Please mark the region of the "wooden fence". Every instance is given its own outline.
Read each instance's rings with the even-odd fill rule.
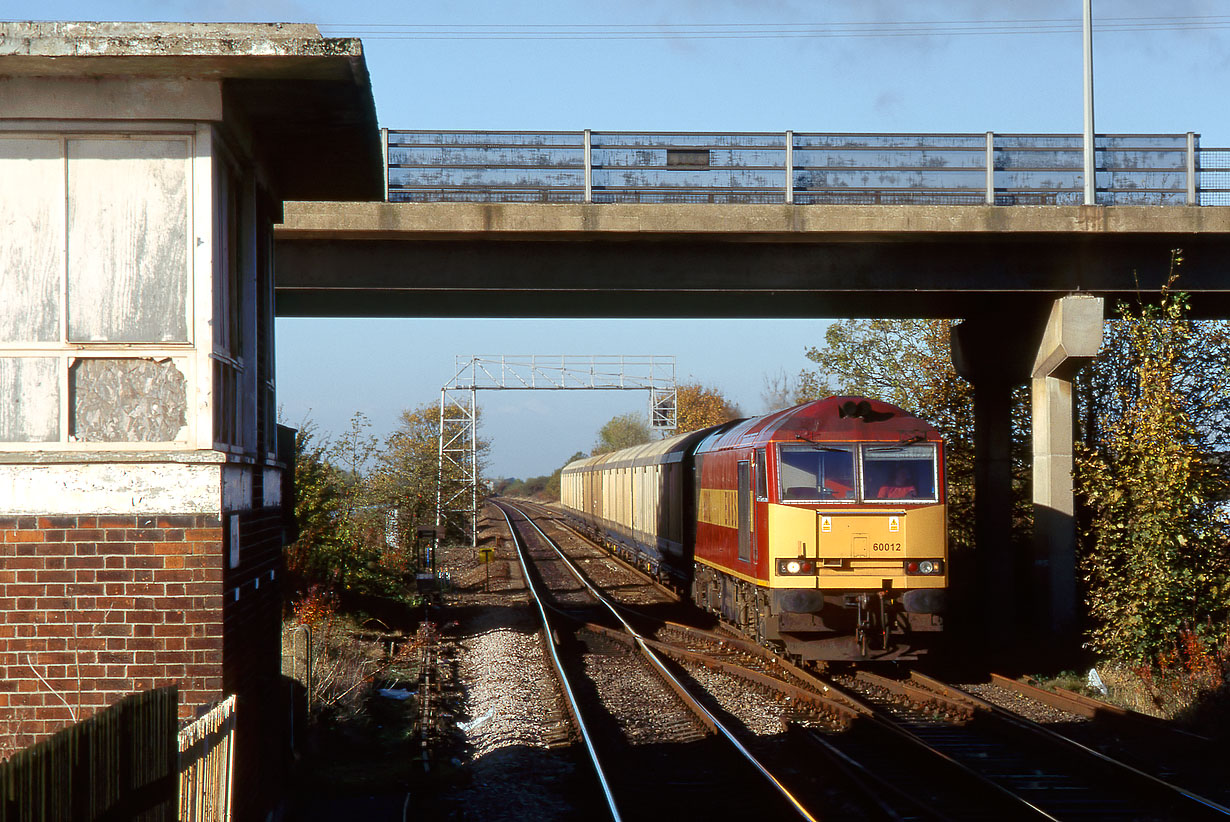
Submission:
[[[232,695],[178,733],[179,761],[179,822],[229,822],[231,811],[231,791],[236,698]]]
[[[174,822],[177,816],[176,782],[178,765],[176,748],[178,693],[174,686],[133,695],[0,763],[0,822],[105,822],[130,819],[145,822]]]

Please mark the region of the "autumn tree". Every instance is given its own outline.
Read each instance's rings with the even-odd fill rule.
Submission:
[[[934,425],[945,436],[950,538],[956,546],[973,547],[973,478],[974,456],[973,417],[973,387],[956,373],[951,361],[951,320],[906,319],[902,320],[845,320],[832,323],[826,331],[824,346],[808,348],[804,355],[817,366],[799,373],[799,398],[813,399],[834,395],[869,396],[901,407]],[[1028,504],[1028,488],[1022,488],[1018,494],[1020,511]],[[1022,450],[1020,472],[1027,477],[1027,454]]]
[[[736,419],[740,416],[740,410],[717,389],[693,381],[677,385],[677,419],[676,432],[681,433],[709,427]]]
[[[1084,379],[1086,443],[1077,449],[1076,491],[1089,510],[1080,552],[1092,620],[1091,647],[1105,655],[1148,662],[1178,644],[1181,632],[1188,629],[1209,643],[1224,639],[1230,617],[1230,523],[1220,503],[1228,488],[1224,471],[1211,457],[1211,452],[1225,447],[1230,406],[1230,344],[1226,323],[1195,323],[1188,319],[1186,296],[1167,287],[1157,304],[1118,308],[1118,320],[1107,324],[1103,350]]]
[[[444,500],[464,500],[468,506],[471,490],[463,469],[455,463],[446,461],[441,472],[439,461],[440,409],[437,403],[427,403],[401,412],[397,426],[385,441],[384,447],[376,457],[373,482],[376,497],[385,510],[397,512],[404,540],[411,538],[417,525],[434,525],[439,480]],[[446,441],[467,442],[469,434],[463,430],[464,422],[447,422],[445,433]],[[477,470],[480,478],[487,463],[490,445],[487,440],[477,437]]]
[[[594,455],[606,453],[649,442],[652,438],[652,433],[648,423],[643,415],[633,412],[629,412],[612,418],[599,429],[597,441],[592,451]]]
[[[381,543],[378,520],[372,512],[368,477],[365,472],[366,461],[371,459],[375,441],[366,438],[366,417],[360,413],[352,418],[350,429],[337,441],[317,438],[314,423],[304,421],[296,433],[295,482],[296,494],[295,513],[299,531],[297,539],[285,549],[286,563],[293,580],[291,596],[298,596],[314,586],[336,595],[360,594],[401,595],[399,580],[380,567]]]
[[[305,419],[296,431],[294,476],[295,496],[295,516],[298,527],[298,537],[285,550],[287,569],[305,587],[316,583],[330,586],[345,573],[349,558],[348,547],[353,524],[344,516],[346,487],[342,473],[328,460],[329,442],[318,438],[315,424]]]

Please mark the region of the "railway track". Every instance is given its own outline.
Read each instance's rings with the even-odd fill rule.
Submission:
[[[907,683],[862,672],[839,678],[817,676],[744,639],[671,622],[649,620],[644,643],[685,669],[697,666],[726,673],[791,705],[791,737],[812,746],[830,766],[825,775],[839,775],[850,790],[862,793],[866,818],[907,819],[1112,819],[1153,820],[1230,819],[1230,810],[1188,789],[1173,784],[958,689],[915,673]],[[1142,733],[1175,737],[1176,743],[1199,749],[1205,739],[1071,694],[1049,696],[996,676],[995,682],[1069,711],[1136,728]],[[597,624],[591,631],[620,633]]]
[[[500,505],[520,553],[527,582],[539,604],[553,658],[578,729],[604,795],[606,812],[611,818],[724,817],[732,813],[766,815],[772,818],[816,818],[711,710],[697,700],[639,632],[618,613],[528,518],[507,503]],[[651,670],[675,697],[649,693],[645,681]],[[621,696],[632,690],[641,715],[636,723]],[[645,661],[632,668],[629,641]],[[682,704],[704,730],[679,717]],[[578,630],[566,623],[588,616]],[[564,567],[572,574],[572,582],[563,578]],[[580,584],[589,594],[588,602],[581,594]]]
[[[961,819],[1000,817],[1015,819],[1165,820],[1230,819],[1230,811],[1207,799],[1124,764],[1039,725],[929,677],[913,672],[910,681],[897,681],[862,671],[835,679],[832,686],[871,709],[874,733],[823,739],[840,756],[863,767],[864,778],[886,791],[885,783],[909,787],[893,800],[903,815],[910,813],[909,806],[930,818]],[[911,753],[896,764],[886,761],[885,751]],[[930,781],[911,778],[916,773],[931,774]],[[885,744],[887,739],[897,739],[897,746]]]

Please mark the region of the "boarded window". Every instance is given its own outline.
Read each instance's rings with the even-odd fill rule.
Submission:
[[[183,373],[170,360],[89,358],[77,360],[70,368],[71,432],[77,441],[118,442],[168,442],[182,439],[186,424],[186,387]]]
[[[58,374],[58,359],[45,357],[0,358],[0,429],[0,442],[46,442],[59,440],[59,423],[60,393]]]
[[[68,328],[71,341],[150,342],[188,342],[187,303],[189,277],[188,140],[158,140],[90,138],[68,140],[68,221],[69,251],[68,280]]]
[[[710,151],[706,149],[667,149],[667,167],[708,168],[710,164]]]
[[[64,231],[64,166],[59,139],[2,137],[0,141],[0,296],[0,342],[47,342],[60,340],[60,296],[63,273]]]

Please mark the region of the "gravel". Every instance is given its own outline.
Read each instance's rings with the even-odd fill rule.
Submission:
[[[546,748],[559,711],[559,700],[553,677],[544,659],[539,634],[527,634],[507,628],[498,628],[461,640],[460,674],[467,687],[464,710],[471,719],[459,724],[472,751],[471,759],[478,759],[496,750],[515,745]]]

